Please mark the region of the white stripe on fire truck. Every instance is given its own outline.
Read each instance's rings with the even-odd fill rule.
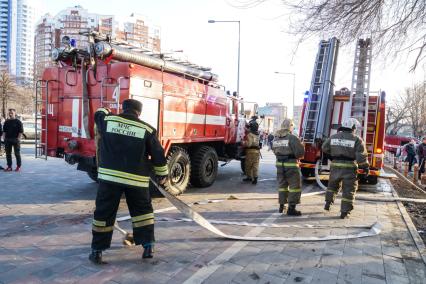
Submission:
[[[171,111],[164,111],[164,116],[163,121],[167,123],[178,123],[199,124],[203,124],[205,123],[211,125],[225,125],[226,119],[224,116],[206,115],[190,113]]]
[[[78,137],[79,122],[80,104],[80,100],[78,99],[73,99],[72,104],[72,137]],[[75,130],[77,131],[74,131]]]

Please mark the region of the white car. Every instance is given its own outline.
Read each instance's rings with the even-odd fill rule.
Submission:
[[[35,122],[31,121],[23,121],[23,127],[24,131],[23,136],[24,139],[35,139]],[[39,125],[38,123],[38,129],[42,128],[41,127],[40,123]]]

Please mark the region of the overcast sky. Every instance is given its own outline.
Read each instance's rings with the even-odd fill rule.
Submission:
[[[162,50],[183,50],[190,61],[213,68],[213,72],[218,74],[221,82],[227,89],[236,90],[238,26],[232,23],[207,23],[208,19],[221,20],[241,20],[241,55],[240,92],[243,97],[263,105],[267,102],[281,102],[291,107],[292,102],[292,76],[274,75],[275,71],[296,72],[296,105],[302,104],[303,94],[309,87],[319,38],[311,39],[299,46],[294,57],[295,38],[285,33],[287,29],[287,18],[278,16],[287,13],[276,0],[253,9],[236,9],[223,0],[94,0],[87,1],[71,0],[43,0],[42,12],[54,14],[67,7],[80,5],[94,13],[109,14],[123,17],[135,13],[145,15],[161,28]],[[409,68],[412,61],[406,58],[400,58],[396,60],[388,60],[387,65],[377,59],[372,66],[371,90],[385,90],[390,99],[401,92],[407,87],[424,78],[424,68],[420,67],[416,73],[409,73]],[[352,73],[355,41],[352,45],[340,49],[335,83],[338,88],[345,86],[350,87]]]

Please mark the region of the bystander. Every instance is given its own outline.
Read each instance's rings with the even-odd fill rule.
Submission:
[[[5,143],[5,147],[7,163],[7,168],[3,171],[12,171],[12,148],[16,158],[16,163],[17,165],[15,169],[16,172],[20,171],[21,166],[20,143],[21,138],[23,133],[23,125],[21,121],[16,118],[16,109],[9,109],[8,113],[9,117],[5,122],[3,126],[3,132],[2,136]]]

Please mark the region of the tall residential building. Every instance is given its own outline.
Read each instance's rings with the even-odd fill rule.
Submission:
[[[0,70],[7,69],[8,54],[9,32],[9,20],[10,22],[9,9],[10,5],[9,4],[9,0],[0,0]]]
[[[122,23],[118,23],[114,16],[91,13],[79,5],[62,10],[55,17],[48,14],[42,17],[38,22],[36,27],[35,44],[35,63],[34,78],[37,80],[41,78],[44,69],[54,63],[51,60],[51,54],[52,48],[60,46],[62,37],[66,35],[76,40],[77,47],[85,49],[88,45],[88,40],[86,36],[79,34],[82,32],[91,30],[110,35],[113,38],[126,40],[135,45],[140,46],[155,52],[160,52],[160,32],[159,28],[152,26],[148,26],[147,21],[141,16],[132,15],[126,18]]]
[[[35,36],[35,50],[34,63],[35,67],[33,76],[35,80],[40,79],[45,68],[52,65],[51,54],[53,48],[61,46],[61,38],[66,35],[76,40],[77,47],[82,48],[86,48],[88,45],[88,37],[79,33],[82,32],[91,30],[98,31],[108,34],[113,34],[114,17],[105,15],[92,14],[79,5],[74,7],[70,7],[61,11],[55,16],[48,14],[45,15],[37,22]]]
[[[30,0],[0,0],[0,65],[11,73],[12,76],[16,76],[18,83],[28,83],[32,81],[33,77],[34,47],[34,31],[38,1]]]
[[[117,38],[120,39],[125,40],[134,45],[140,46],[149,50],[159,53],[161,49],[160,28],[152,24],[145,16],[133,13],[128,17],[123,20],[123,28],[119,28],[116,34]],[[121,34],[120,30],[124,31]]]

